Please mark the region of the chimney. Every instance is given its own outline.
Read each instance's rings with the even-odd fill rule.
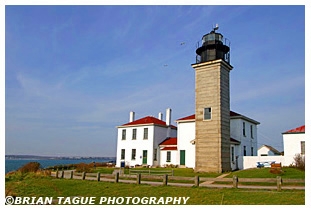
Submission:
[[[159,111],[158,118],[159,120],[163,120],[163,114],[160,112]]]
[[[171,126],[170,128],[171,122],[171,110],[172,109],[168,108],[166,110],[166,125],[168,126],[167,131],[167,138],[171,137]]]
[[[171,125],[171,110],[172,109],[168,108],[166,110],[166,124],[167,126]]]
[[[135,119],[135,112],[131,111],[130,114],[129,122],[133,122]]]

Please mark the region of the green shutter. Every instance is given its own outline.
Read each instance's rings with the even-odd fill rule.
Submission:
[[[143,150],[143,160],[142,164],[147,164],[147,150]]]
[[[185,165],[185,150],[180,150],[180,165]]]

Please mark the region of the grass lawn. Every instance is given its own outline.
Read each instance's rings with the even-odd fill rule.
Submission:
[[[112,174],[115,169],[116,168],[108,167],[97,167],[97,168],[92,170],[93,173],[95,173],[99,172],[103,174]]]
[[[241,178],[277,178],[275,177],[280,176],[284,179],[305,179],[305,172],[298,169],[297,168],[283,167],[282,170],[283,172],[280,174],[274,174],[269,172],[270,170],[270,168],[259,168],[249,169],[237,171],[231,173],[227,176],[226,177],[230,178],[234,176],[232,175],[235,175]]]
[[[269,172],[271,168],[260,168],[262,169],[256,168],[243,170],[232,172],[228,172],[227,178],[232,178],[234,174],[235,175],[241,178],[277,178],[275,177],[280,176],[284,179],[305,179],[305,172],[298,169],[297,168],[283,167],[282,170],[283,172],[280,174],[274,174]],[[194,172],[194,170],[190,168],[150,168],[150,170],[154,173],[156,173],[156,171],[169,171],[174,170],[174,176],[195,177],[193,176],[208,177],[216,177],[222,174],[218,173],[198,173]],[[116,168],[98,167],[92,172],[99,172],[103,174],[112,174],[112,173],[115,169]],[[145,170],[147,175],[149,169],[148,168],[140,168],[138,169],[133,169],[136,170]],[[129,174],[129,169],[124,169],[124,174]]]
[[[231,178],[235,175],[241,178],[275,178],[280,175],[284,179],[305,179],[305,172],[298,169],[297,168],[283,167],[281,174],[274,174],[269,172],[271,168],[260,168],[262,169],[256,168],[243,170],[232,172],[228,172],[226,178]],[[204,177],[216,177],[222,174],[218,173],[196,173],[193,169],[189,168],[137,168],[132,170],[146,171],[141,174],[148,174],[149,170],[152,170],[151,175],[157,173],[157,171],[161,172],[162,171],[169,171],[174,170],[174,176],[193,177],[197,176]],[[111,174],[117,168],[97,167],[92,173],[99,172],[103,174]],[[274,186],[276,183],[249,183],[243,182],[242,185],[251,185]],[[163,178],[159,175],[159,179],[142,178],[143,181],[155,181],[162,182]],[[304,186],[304,183],[283,183],[284,186],[289,185],[295,185]],[[171,180],[169,182],[193,183],[193,181],[179,180],[177,181]],[[124,169],[124,174],[129,174],[129,169]],[[221,184],[227,184],[229,183],[223,182],[215,182]],[[129,179],[136,180],[136,178],[126,178]]]
[[[220,173],[195,173],[193,169],[189,168],[150,168],[151,171],[152,171],[151,175],[155,173],[157,173],[157,171],[161,172],[162,171],[169,171],[173,170],[174,176],[195,177],[194,176],[198,175],[201,177],[216,177],[222,174]],[[113,174],[111,173],[117,168],[98,167],[92,171],[95,172],[93,173],[97,172],[109,174]],[[136,168],[134,169],[124,169],[124,174],[129,174],[129,170],[134,170],[145,171],[146,175],[148,173],[149,169],[149,168]]]
[[[233,176],[237,176],[240,178],[276,178],[277,176],[281,176],[283,180],[288,179],[300,179],[304,180],[305,178],[305,172],[298,169],[297,168],[283,167],[282,169],[282,173],[280,174],[276,174],[270,173],[270,168],[256,168],[237,171],[231,173],[226,176],[226,178],[232,178]],[[251,182],[242,182],[244,183],[239,183],[239,185],[250,185],[269,186],[275,186],[276,183],[271,183]],[[294,185],[299,186],[303,186],[306,184],[302,183],[284,183],[283,181],[282,185],[285,186],[292,186]],[[225,184],[227,183],[219,182],[215,182],[221,184]]]
[[[187,204],[196,205],[218,205],[222,204],[226,205],[273,204],[277,205],[288,204],[297,204],[301,205],[305,204],[305,191],[301,190],[284,190],[280,192],[273,190],[256,190],[234,189],[214,189],[199,187],[200,188],[194,187],[189,188],[184,187],[162,186],[138,185],[132,184],[101,182],[85,180],[79,180],[57,179],[51,177],[41,176],[30,173],[25,175],[18,174],[9,176],[6,177],[5,186],[6,195],[26,196],[45,197],[57,197],[62,196],[66,197],[71,196],[83,196],[96,197],[96,203],[99,201],[100,197],[106,197],[110,196],[123,197],[158,197],[190,197]]]

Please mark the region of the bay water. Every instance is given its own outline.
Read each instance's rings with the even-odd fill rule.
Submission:
[[[100,159],[5,159],[5,174],[9,172],[14,171],[18,169],[24,165],[30,162],[39,162],[42,168],[46,168],[51,166],[62,165],[73,164],[84,163],[88,164],[93,162],[100,163],[112,161],[111,158],[103,159],[104,158]]]

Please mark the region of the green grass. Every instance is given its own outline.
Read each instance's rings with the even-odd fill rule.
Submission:
[[[227,178],[232,178],[234,174],[240,178],[275,178],[280,175],[284,179],[305,179],[305,172],[296,168],[284,167],[282,169],[283,172],[280,174],[273,174],[269,172],[271,168],[262,168],[260,169],[256,168],[243,170],[232,172],[228,172]],[[174,170],[174,176],[192,177],[196,176],[205,177],[216,177],[222,174],[217,173],[196,173],[193,169],[187,168],[150,168],[152,172],[151,175],[157,173],[157,171],[169,171]],[[111,174],[116,168],[99,167],[93,172],[99,172],[103,174]],[[260,182],[248,183],[244,182],[240,185],[247,185],[270,186],[275,186],[277,183],[258,183]],[[162,176],[159,176],[159,179],[142,178],[142,181],[153,181],[162,182]],[[169,182],[174,183],[193,183],[193,181],[179,180],[175,181],[169,179]],[[304,183],[283,183],[284,186],[292,186],[290,185],[304,186]],[[130,170],[135,170],[146,171],[145,175],[148,174],[149,168],[138,168]],[[214,182],[217,184],[231,184],[231,182]],[[124,174],[129,174],[129,169],[124,169]],[[122,179],[136,180],[136,178],[124,178]]]
[[[305,172],[298,169],[297,168],[283,167],[282,169],[282,173],[280,174],[276,174],[270,173],[270,168],[260,168],[262,169],[257,168],[242,170],[233,172],[227,175],[226,178],[232,178],[234,175],[239,177],[240,178],[276,178],[277,176],[281,176],[283,180],[286,179],[305,179]],[[238,184],[240,185],[244,185],[265,186],[274,186],[277,184],[275,183],[271,183],[251,182],[242,182]],[[281,185],[288,186],[303,186],[306,184],[302,183],[284,183]],[[221,182],[217,182],[215,183],[222,184],[229,184],[227,183]]]
[[[174,168],[174,176],[178,176],[191,177],[197,176],[204,177],[216,177],[222,174],[218,173],[198,173],[194,172],[194,170],[190,168]]]
[[[280,174],[273,174],[269,172],[271,168],[264,168],[258,169],[258,168],[242,170],[233,172],[228,172],[227,178],[232,178],[234,174],[235,175],[241,178],[276,178],[277,176],[281,176],[282,178],[297,179],[304,179],[305,177],[305,172],[295,168],[285,167],[283,167],[282,170],[283,172]],[[173,169],[174,171],[174,176],[195,177],[193,176],[208,177],[216,177],[222,174],[218,173],[198,173],[194,172],[194,170],[190,168],[151,168],[150,170],[152,171],[151,175],[155,173],[157,172],[155,171],[169,171]],[[112,174],[112,173],[115,169],[116,168],[98,167],[92,172],[99,172],[105,174]],[[149,169],[147,168],[140,168],[135,170],[145,170],[147,174]],[[129,174],[129,169],[124,169],[124,174]]]
[[[20,174],[8,176],[7,175],[5,184],[6,194],[19,196],[52,197],[56,198],[60,196],[68,197],[69,196],[84,196],[96,197],[96,203],[98,203],[99,198],[104,196],[143,197],[183,197],[191,197],[186,204],[199,205],[218,205],[222,204],[229,205],[269,204],[276,205],[287,204],[285,205],[296,204],[302,205],[305,204],[305,190],[282,190],[280,193],[275,190],[256,190],[234,189],[215,189],[199,187],[191,187],[157,186],[117,183],[101,182],[85,180],[79,180],[57,179],[50,177],[46,177],[30,173],[22,176]]]
[[[106,167],[97,167],[97,168],[92,170],[93,173],[95,173],[99,172],[103,174],[112,174],[112,173],[115,169],[116,168]]]
[[[194,172],[194,170],[190,168],[150,168],[151,172],[152,171],[151,175],[153,174],[157,174],[157,171],[159,171],[162,173],[161,171],[169,171],[173,170],[174,176],[175,176],[193,177],[197,175],[201,177],[216,177],[222,174],[220,173],[198,173]],[[116,168],[97,167],[93,172],[97,172],[111,174]],[[129,170],[133,170],[145,171],[144,175],[145,174],[148,174],[149,170],[149,168],[137,168],[133,169],[124,169],[124,174],[129,174]]]
[[[305,179],[305,172],[295,168],[285,167],[282,168],[283,173],[279,174],[274,174],[269,172],[270,170],[270,168],[264,168],[258,169],[260,168],[242,170],[233,172],[231,173],[227,176],[225,177],[230,178],[234,176],[232,175],[235,175],[241,178],[276,178],[277,176],[281,176],[284,180],[284,178],[289,179]]]

